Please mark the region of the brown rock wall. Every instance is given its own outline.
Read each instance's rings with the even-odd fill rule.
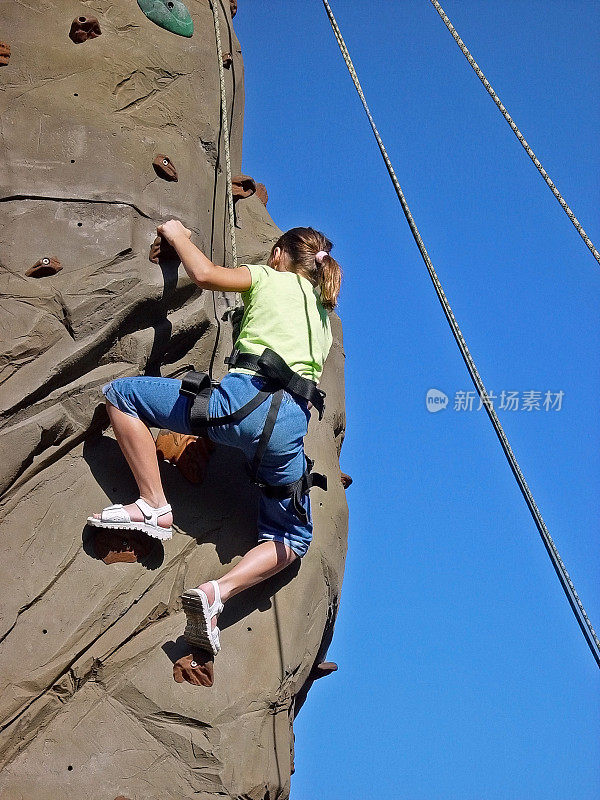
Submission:
[[[218,262],[227,259],[224,171],[216,164],[220,147],[219,90],[212,12],[207,2],[189,0],[195,34],[188,40],[157,27],[129,0],[66,2],[0,0],[3,35],[11,44],[12,56],[0,73],[0,211],[0,462],[0,585],[0,799],[72,797],[90,800],[237,797],[271,799],[289,794],[295,710],[305,698],[314,664],[324,659],[339,601],[346,547],[347,509],[337,461],[345,427],[341,327],[334,315],[335,341],[322,380],[329,397],[324,421],[312,420],[306,450],[331,480],[328,493],[312,492],[316,536],[305,559],[263,585],[230,600],[221,618],[223,651],[215,658],[213,687],[174,682],[172,665],[187,653],[179,595],[184,587],[223,574],[256,540],[257,493],[246,479],[238,454],[217,447],[201,486],[193,486],[168,462],[161,466],[176,525],[174,538],[142,562],[105,564],[94,555],[84,523],[89,513],[113,502],[130,502],[136,486],[107,424],[100,387],[122,375],[169,374],[188,363],[207,369],[217,332],[212,293],[199,291],[175,263],[152,264],[147,258],[158,224],[174,216],[194,231],[194,241]],[[261,262],[280,233],[256,194],[236,205],[239,262]],[[243,66],[227,3],[221,5],[223,49],[232,53],[232,67],[226,71],[234,174],[240,172],[243,113]],[[234,337],[227,309],[236,299],[215,295],[222,328],[216,363],[219,376]],[[103,34],[78,46],[68,38],[73,16],[97,16]],[[151,165],[157,153],[168,153],[177,166],[178,182],[159,179]],[[62,271],[47,277],[25,277],[26,270],[49,254],[61,261]]]

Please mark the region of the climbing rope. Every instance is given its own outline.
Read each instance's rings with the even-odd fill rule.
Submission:
[[[216,40],[219,74],[221,106],[221,119],[226,168],[227,201],[232,258],[231,266],[235,268],[237,264],[234,209],[232,183],[228,117],[224,70],[219,17],[217,5],[217,0],[209,0],[213,14]]]
[[[227,207],[231,248],[231,267],[235,268],[237,264],[237,256],[231,166],[228,113],[223,60],[219,15],[217,4],[217,0],[210,0],[214,23],[219,74],[220,94],[220,113],[222,130],[223,146],[225,154],[226,174],[226,185]],[[217,332],[209,366],[208,373],[212,383],[214,364],[219,344],[221,329],[221,323],[214,291],[212,291],[213,306],[217,328]],[[231,304],[225,292],[220,292],[227,309],[231,309]],[[224,241],[224,263],[226,266],[226,246]],[[237,305],[237,292],[235,296]]]
[[[598,263],[600,263],[600,254],[588,236],[580,223],[554,183],[551,179],[496,93],[452,24],[447,15],[437,0],[430,0],[462,52],[507,122],[557,200],[571,221],[585,243]]]
[[[323,0],[324,6],[345,62],[361,100],[411,231],[427,268],[447,319],[473,382],[497,434],[512,471],[518,483],[572,609],[599,668],[600,666],[600,641],[597,636],[541,515],[494,409],[441,285],[403,193],[390,160],[368,106],[355,69],[335,17],[327,0]]]

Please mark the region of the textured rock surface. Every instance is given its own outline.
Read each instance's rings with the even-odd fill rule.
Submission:
[[[194,241],[218,262],[230,261],[226,232],[224,171],[220,167],[219,87],[212,14],[207,1],[189,0],[195,35],[188,40],[153,25],[132,0],[36,1],[0,0],[0,18],[13,55],[0,74],[0,176],[1,404],[0,713],[0,799],[45,800],[64,797],[92,800],[236,797],[253,799],[287,797],[293,760],[293,720],[326,653],[338,607],[346,547],[347,509],[337,461],[344,433],[343,354],[339,321],[333,316],[335,340],[321,383],[329,395],[325,419],[312,419],[306,449],[330,480],[329,492],[314,491],[315,537],[306,557],[264,585],[231,599],[220,619],[223,649],[215,660],[213,686],[175,682],[173,665],[190,654],[181,636],[185,624],[179,598],[182,588],[223,574],[256,540],[257,493],[246,481],[237,453],[217,447],[201,486],[191,486],[173,465],[162,464],[165,486],[175,514],[176,534],[153,558],[105,564],[94,552],[84,525],[86,515],[112,502],[131,502],[134,483],[108,426],[99,387],[116,376],[173,373],[188,363],[207,369],[217,333],[212,293],[199,291],[174,261],[149,262],[148,252],[160,223],[175,216],[194,232]],[[256,193],[236,206],[239,262],[262,262],[279,232]],[[221,4],[223,46],[233,57],[226,74],[234,174],[240,172],[243,111],[243,69],[240,46],[231,27],[230,6]],[[228,307],[235,298],[215,296],[222,331],[215,363],[220,374],[233,336]],[[73,16],[97,16],[103,35],[76,46],[67,36]],[[177,164],[178,182],[161,180],[151,166],[156,153],[168,153]],[[56,275],[25,278],[25,271],[50,253],[63,267]]]

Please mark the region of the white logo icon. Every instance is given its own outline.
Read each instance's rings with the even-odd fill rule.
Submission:
[[[427,391],[426,398],[426,407],[429,412],[434,413],[446,408],[448,403],[448,396],[440,390],[432,388]]]

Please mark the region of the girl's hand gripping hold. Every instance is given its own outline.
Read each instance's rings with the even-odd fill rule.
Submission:
[[[190,278],[201,288],[206,289],[239,292],[249,289],[252,283],[250,272],[246,266],[231,269],[216,265],[201,252],[190,240],[192,232],[188,229],[178,220],[172,219],[157,227],[157,234],[163,238],[174,248]]]
[[[176,237],[184,236],[190,239],[192,235],[192,231],[188,229],[178,220],[173,219],[166,222],[161,225],[157,226],[157,233],[171,245],[173,246]]]

